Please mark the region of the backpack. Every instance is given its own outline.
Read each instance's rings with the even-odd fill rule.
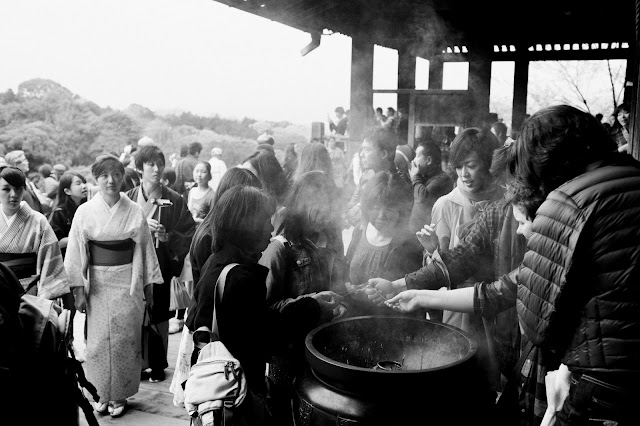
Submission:
[[[3,420],[14,419],[6,424],[48,424],[54,417],[57,423],[68,425],[79,425],[78,406],[83,409],[87,422],[91,426],[98,426],[91,406],[79,386],[85,387],[97,402],[99,399],[95,389],[86,379],[81,364],[75,359],[72,347],[71,318],[69,311],[62,308],[52,301],[34,296],[25,294],[17,278],[8,267],[0,263],[0,351],[0,408]]]
[[[235,411],[242,403],[247,395],[247,385],[245,376],[239,361],[230,353],[224,344],[220,341],[217,323],[216,306],[222,298],[227,274],[238,263],[233,263],[226,266],[222,271],[216,283],[212,326],[210,331],[207,327],[200,327],[194,333],[194,338],[197,332],[206,332],[210,334],[211,341],[201,348],[197,361],[191,368],[184,389],[184,405],[192,419],[192,424],[206,426],[225,424],[230,424]]]

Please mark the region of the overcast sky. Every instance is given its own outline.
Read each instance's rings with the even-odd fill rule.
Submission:
[[[310,42],[309,34],[223,5],[211,0],[20,0],[0,2],[0,51],[3,57],[0,72],[0,91],[17,88],[18,84],[33,77],[51,79],[99,105],[122,109],[136,102],[155,110],[187,110],[204,115],[216,113],[229,117],[243,117],[300,122],[320,121],[339,104],[348,107],[351,39],[339,34],[323,37],[320,47],[303,58],[299,51]]]
[[[336,106],[349,107],[351,38],[340,34],[322,36],[321,46],[302,58],[300,50],[310,42],[310,34],[246,13],[212,0],[6,0],[0,2],[0,55],[0,91],[15,90],[21,82],[34,78],[52,79],[77,94],[102,106],[123,109],[135,102],[159,112],[189,111],[201,115],[217,114],[233,118],[249,117],[263,120],[286,121],[307,124],[313,121],[324,121]],[[513,87],[513,62],[493,62],[491,90],[492,108],[509,123],[511,111],[498,109],[498,103],[510,106]],[[397,89],[397,51],[376,46],[374,50],[374,89]],[[449,89],[466,89],[467,63],[447,63],[442,88]],[[426,90],[428,63],[418,58],[416,88]],[[375,94],[374,105],[384,108],[396,105],[396,95]],[[544,74],[536,76],[533,66],[530,81],[551,78]],[[597,82],[606,86],[609,82],[606,75]]]

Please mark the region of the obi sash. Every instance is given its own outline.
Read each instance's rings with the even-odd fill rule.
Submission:
[[[0,253],[0,262],[10,269],[15,274],[18,279],[26,279],[37,275],[37,253]]]
[[[135,244],[132,239],[128,239],[124,240],[96,241],[93,240],[89,241],[90,264],[94,266],[112,266],[130,264],[133,260],[133,251]]]

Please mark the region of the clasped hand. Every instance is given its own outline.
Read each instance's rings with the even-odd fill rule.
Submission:
[[[331,314],[332,318],[335,319],[342,316],[346,313],[346,307],[342,303],[344,300],[344,298],[332,291],[321,291],[310,296],[315,299],[318,303],[322,311],[325,315]]]
[[[164,226],[155,219],[149,218],[148,217],[147,221],[150,231],[155,234],[158,239],[162,242],[168,242],[168,235]]]

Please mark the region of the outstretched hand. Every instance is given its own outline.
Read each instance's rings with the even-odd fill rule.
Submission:
[[[435,228],[436,224],[432,224],[430,225],[425,225],[420,231],[416,232],[416,236],[418,240],[423,247],[428,253],[432,253],[439,247],[439,243],[438,238],[435,232]]]
[[[373,278],[369,279],[367,287],[364,288],[365,293],[371,302],[379,306],[383,306],[385,301],[396,293],[393,287],[392,282],[381,278]]]
[[[404,313],[408,313],[422,307],[420,304],[422,295],[420,290],[408,290],[402,292],[390,299],[385,302],[386,305],[396,311]]]

